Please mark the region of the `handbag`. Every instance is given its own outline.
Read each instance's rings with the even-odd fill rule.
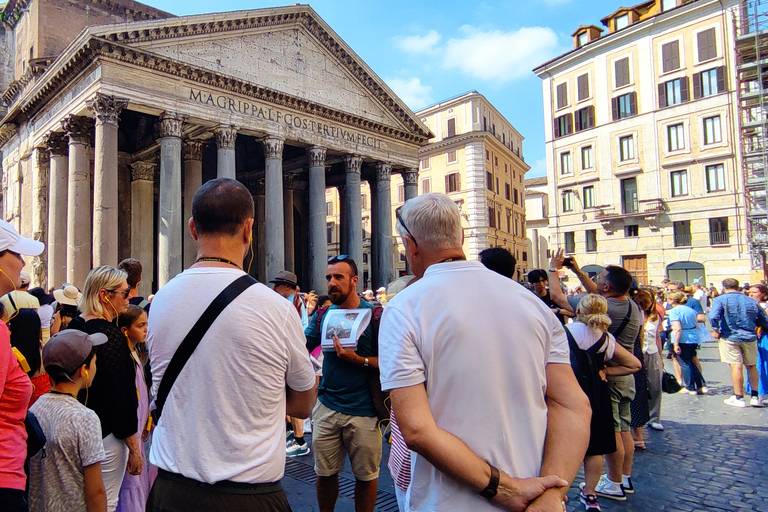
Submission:
[[[35,415],[28,411],[25,418],[24,423],[27,434],[27,461],[42,451],[41,459],[46,457],[45,447],[47,439]]]
[[[674,394],[679,392],[682,388],[674,375],[664,371],[662,375],[662,391],[669,394]]]

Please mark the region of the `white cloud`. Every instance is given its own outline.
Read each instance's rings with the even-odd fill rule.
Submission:
[[[413,36],[399,36],[394,39],[396,46],[400,48],[403,52],[414,54],[432,53],[435,51],[435,47],[441,39],[441,35],[436,30],[430,30],[426,35],[422,36],[415,35]]]
[[[414,111],[419,109],[434,102],[432,95],[433,90],[431,86],[422,84],[420,78],[413,77],[409,79],[393,78],[385,79],[386,82],[399,97]]]
[[[484,31],[465,25],[460,30],[464,37],[452,38],[446,42],[443,60],[443,66],[448,69],[457,69],[468,75],[490,81],[506,82],[530,75],[533,68],[557,54],[558,46],[558,38],[554,31],[547,27],[526,27],[506,32],[498,30],[492,31]]]
[[[530,170],[526,174],[526,179],[529,178],[540,177],[547,176],[547,169],[546,158],[542,158],[535,161],[533,163]]]

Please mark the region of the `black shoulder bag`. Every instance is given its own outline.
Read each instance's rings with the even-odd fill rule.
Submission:
[[[225,288],[213,301],[207,308],[180,344],[173,356],[161,380],[156,399],[155,421],[159,421],[165,403],[173,385],[187,362],[212,324],[224,309],[236,298],[249,287],[257,283],[255,279],[249,275],[243,275]]]

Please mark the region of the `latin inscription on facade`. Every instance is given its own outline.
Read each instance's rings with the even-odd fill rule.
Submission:
[[[382,143],[381,139],[362,133],[330,125],[270,107],[265,107],[225,95],[215,95],[202,91],[190,88],[189,99],[199,103],[248,116],[256,117],[266,121],[293,127],[297,129],[306,130],[342,141],[364,145],[380,150]]]

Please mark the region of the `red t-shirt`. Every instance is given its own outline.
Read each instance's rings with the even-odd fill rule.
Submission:
[[[28,376],[21,368],[11,349],[10,336],[7,326],[4,322],[0,322],[0,382],[2,386],[2,393],[0,397],[0,488],[24,490],[26,481],[24,466],[27,450],[26,442],[27,438],[24,422],[32,391],[32,384]]]

